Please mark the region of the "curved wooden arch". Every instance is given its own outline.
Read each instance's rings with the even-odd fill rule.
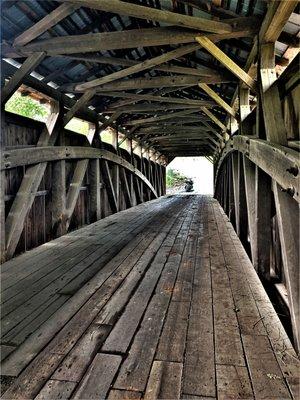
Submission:
[[[56,146],[54,147],[49,146],[45,147],[38,147],[8,150],[3,152],[1,159],[1,170],[5,170],[21,166],[61,160],[74,159],[101,159],[112,162],[126,169],[143,181],[151,191],[156,199],[158,196],[156,191],[148,179],[136,168],[129,162],[117,155],[106,150],[86,147],[74,146]]]
[[[223,163],[232,152],[237,151],[243,154],[266,173],[284,189],[293,194],[293,198],[300,204],[300,160],[299,153],[295,150],[279,145],[271,143],[265,140],[257,139],[250,136],[234,136],[227,144],[217,165],[215,177],[215,185],[216,185]]]

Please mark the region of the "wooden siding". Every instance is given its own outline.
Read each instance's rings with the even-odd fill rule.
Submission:
[[[46,169],[45,175],[42,180],[32,206],[26,218],[23,231],[20,238],[15,254],[16,255],[45,243],[54,238],[51,226],[51,207],[52,201],[51,197],[52,173],[52,166],[50,162]],[[5,117],[3,133],[3,145],[4,149],[13,149],[31,146],[35,146],[45,124],[15,114],[5,113]],[[92,222],[90,218],[90,169],[88,168],[81,186],[80,191],[70,223],[69,230],[75,230],[83,226]],[[26,170],[27,166],[21,166],[5,171],[5,211],[6,217],[14,199]],[[90,144],[85,136],[66,130],[63,133],[66,145],[90,147]],[[101,190],[101,217],[104,218],[112,214],[108,199],[107,192],[104,186]],[[66,160],[66,188],[68,187],[72,178],[76,164],[76,160]],[[122,188],[120,188],[120,195],[118,201],[118,209],[121,211],[127,208]],[[153,184],[154,182],[148,173],[150,163],[155,164],[144,157],[143,159],[145,174]],[[130,162],[131,158],[129,153],[125,149],[120,149],[120,154],[125,159]],[[116,152],[112,145],[102,142],[101,147],[112,152]],[[141,158],[134,154],[135,166],[141,171]],[[132,190],[132,202],[135,206],[138,202],[135,194]],[[109,162],[109,168],[112,174],[114,166]],[[144,200],[150,200],[145,197]]]

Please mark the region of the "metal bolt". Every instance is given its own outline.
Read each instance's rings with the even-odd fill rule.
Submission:
[[[299,171],[298,166],[293,166],[287,169],[285,170],[290,173],[296,177],[298,175]]]
[[[285,189],[283,187],[281,190],[282,192],[286,192],[288,194],[292,197],[294,197],[295,191],[296,190],[292,187],[288,188]]]

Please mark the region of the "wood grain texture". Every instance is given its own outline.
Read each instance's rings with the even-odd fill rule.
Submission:
[[[224,33],[232,31],[232,27],[227,23],[216,21],[213,22],[203,18],[193,17],[149,7],[129,3],[117,0],[100,0],[102,1],[87,0],[83,2],[79,0],[64,0],[65,2],[69,2],[75,4],[83,5],[86,7],[94,8],[103,11],[117,13],[123,15],[127,15],[138,18],[163,22],[173,25],[177,25],[198,30],[202,30],[210,32]]]
[[[199,36],[201,37],[196,37],[197,42],[199,43],[210,53],[239,79],[247,85],[251,89],[255,92],[257,91],[256,82],[241,68],[234,62],[208,38],[204,36]]]
[[[56,250],[56,259],[68,260],[69,269],[65,271],[70,280],[60,289],[60,293],[72,291],[73,296],[66,302],[4,360],[1,371],[16,378],[2,398],[16,399],[58,396],[81,398],[137,399],[141,398],[184,399],[249,399],[259,398],[292,399],[291,393],[297,393],[299,363],[275,311],[231,224],[216,200],[210,197],[195,195],[190,196],[178,195],[145,203],[66,235],[64,245],[59,249],[59,239],[53,242],[52,254]],[[16,269],[22,263],[23,269],[30,269],[27,296],[42,281],[39,274],[49,272],[49,289],[52,285],[50,268],[56,263],[56,273],[65,268],[56,261],[49,262],[50,249],[43,248],[33,253],[35,262],[26,254],[4,265],[4,272],[9,271],[8,265]],[[6,274],[4,295],[10,289],[9,302],[14,289],[21,288],[12,271],[11,276]],[[32,309],[32,301],[21,308],[23,312],[13,311],[14,318]],[[153,175],[148,168],[144,171],[152,181]],[[34,316],[29,325],[33,326],[39,318]],[[45,299],[45,291],[41,291],[40,299]],[[11,325],[11,332],[19,330]]]

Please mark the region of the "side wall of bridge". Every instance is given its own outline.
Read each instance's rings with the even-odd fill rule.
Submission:
[[[67,232],[78,228],[114,213],[165,194],[165,166],[149,158],[148,152],[141,157],[133,152],[131,147],[126,150],[100,141],[99,136],[90,144],[87,137],[64,129],[60,132],[59,139],[54,147],[37,146],[45,128],[45,124],[13,114],[5,113],[2,126],[3,157],[1,162],[3,185],[1,185],[1,194],[4,204],[5,216],[2,220],[1,230],[6,233],[6,244],[3,254],[4,260],[35,247]],[[25,184],[32,170],[38,166],[44,169],[40,182],[29,186]],[[17,200],[22,198],[18,208]]]
[[[300,89],[297,74],[298,65],[296,61],[275,81],[270,78],[277,76],[273,67],[262,69],[259,77],[260,91],[256,108],[251,113],[250,109],[248,93],[240,93],[246,90],[240,87],[239,106],[240,117],[245,116],[240,122],[238,131],[234,132],[220,153],[215,166],[215,195],[233,224],[240,239],[246,249],[259,276],[281,304],[291,322],[295,347],[299,349],[300,340],[299,335],[300,318],[299,305],[299,213],[300,191],[299,162],[299,109],[297,100]],[[260,57],[265,57],[262,47]]]

